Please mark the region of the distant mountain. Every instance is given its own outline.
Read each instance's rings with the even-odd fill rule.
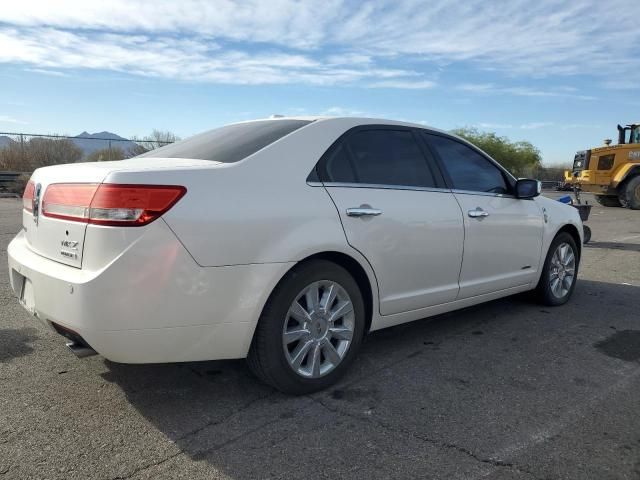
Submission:
[[[8,145],[13,141],[10,137],[6,136],[0,136],[0,148],[4,147]]]
[[[108,148],[110,143],[112,148],[118,147],[127,152],[138,146],[133,142],[113,133],[105,131],[91,134],[85,131],[73,138],[73,142],[83,151],[85,157],[97,150]]]

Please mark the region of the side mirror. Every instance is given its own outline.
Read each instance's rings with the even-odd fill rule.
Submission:
[[[541,182],[531,179],[518,179],[515,187],[516,193],[516,197],[520,199],[530,199],[539,196],[541,193]]]

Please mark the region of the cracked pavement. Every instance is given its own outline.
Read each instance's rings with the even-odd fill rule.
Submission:
[[[540,307],[522,295],[370,334],[350,372],[336,387],[310,396],[287,397],[256,381],[241,360],[167,365],[119,365],[94,356],[80,361],[65,349],[63,338],[49,332],[19,306],[9,290],[5,247],[20,227],[20,202],[12,199],[0,199],[0,479],[176,479],[335,478],[524,479],[640,479],[640,212],[594,207],[589,224],[593,230],[593,244],[585,248],[578,287],[570,304],[559,308]]]

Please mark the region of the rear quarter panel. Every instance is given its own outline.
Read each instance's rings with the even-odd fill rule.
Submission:
[[[337,137],[353,125],[347,120],[343,122],[315,122],[274,143],[244,160],[233,164],[214,164],[210,167],[185,169],[178,171],[115,172],[108,177],[107,182],[136,183],[180,184],[187,187],[187,194],[163,218],[200,266],[216,266],[297,261],[319,251],[349,249],[334,205],[324,188],[307,184],[306,179],[318,159]]]

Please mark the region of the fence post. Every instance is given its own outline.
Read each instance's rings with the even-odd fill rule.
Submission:
[[[113,160],[112,159],[111,141],[110,139],[108,143],[109,153],[109,161]]]
[[[21,152],[22,161],[23,165],[22,169],[23,171],[27,171],[29,169],[27,169],[23,166],[27,163],[26,162],[24,147],[24,135],[20,133]]]

